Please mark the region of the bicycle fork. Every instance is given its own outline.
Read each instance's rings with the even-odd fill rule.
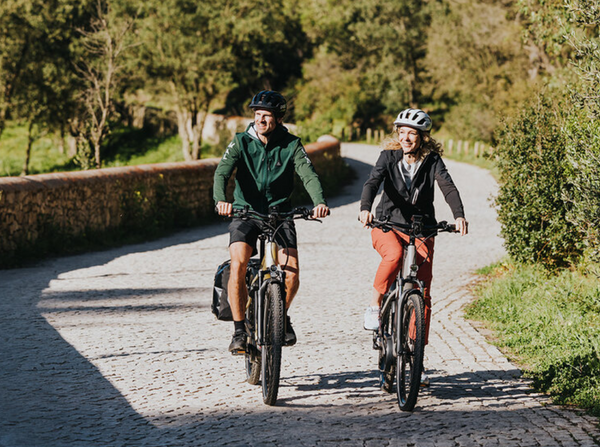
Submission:
[[[266,330],[264,318],[265,312],[266,295],[269,284],[275,282],[281,285],[283,303],[285,308],[285,301],[286,297],[285,288],[285,273],[278,264],[278,246],[274,241],[264,242],[265,246],[264,254],[259,273],[259,288],[257,292],[258,297],[255,317],[257,322],[258,340],[259,347],[265,345],[265,336]]]
[[[422,283],[417,278],[418,266],[416,263],[416,247],[412,238],[410,243],[405,249],[404,260],[400,278],[398,278],[401,292],[398,302],[396,318],[396,337],[394,341],[394,352],[395,356],[404,354],[401,340],[403,340],[405,330],[408,330],[410,335],[410,329],[411,321],[405,328],[404,321],[405,304],[408,300],[410,295],[420,293],[421,300],[424,292]]]

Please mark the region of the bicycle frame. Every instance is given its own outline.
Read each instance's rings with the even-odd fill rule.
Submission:
[[[409,244],[404,248],[403,266],[398,275],[396,280],[399,287],[397,288],[403,292],[398,306],[399,310],[397,314],[397,337],[395,349],[395,355],[401,355],[405,353],[397,352],[398,346],[401,346],[400,340],[402,340],[404,335],[404,325],[400,324],[404,319],[404,314],[405,304],[408,299],[409,295],[417,293],[422,301],[424,296],[424,284],[422,280],[417,279],[417,275],[419,266],[416,263],[416,249],[415,242],[416,238],[413,232],[409,235]]]
[[[382,315],[387,307],[398,303],[392,311],[397,312],[397,327],[401,329],[397,333],[397,339],[394,344],[394,355],[403,354],[396,351],[400,343],[399,341],[403,335],[403,327],[399,322],[403,321],[404,304],[408,298],[409,295],[417,290],[422,299],[424,292],[424,283],[417,279],[418,267],[416,263],[416,249],[415,242],[416,238],[413,231],[409,236],[409,243],[404,247],[403,262],[402,267],[399,271],[394,284],[382,306]],[[374,332],[374,337],[378,336],[378,332]],[[378,345],[374,340],[374,347]],[[400,298],[397,296],[401,293]]]

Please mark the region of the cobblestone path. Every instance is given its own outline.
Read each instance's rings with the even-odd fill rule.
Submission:
[[[394,395],[383,394],[377,387],[376,354],[371,347],[371,334],[362,329],[362,317],[379,257],[371,247],[369,234],[357,221],[359,191],[379,150],[369,146],[343,145],[344,154],[358,172],[358,180],[330,203],[334,210],[323,224],[300,221],[301,288],[290,313],[299,337],[297,346],[285,349],[278,405],[270,408],[262,404],[260,388],[246,383],[242,359],[226,353],[233,324],[215,321],[209,309],[214,270],[227,256],[226,223],[194,229],[154,242],[73,257],[57,258],[31,268],[0,271],[0,447],[100,446],[596,446],[600,437],[596,420],[553,406],[543,397],[530,392],[518,369],[463,319],[461,309],[470,299],[465,287],[473,278],[473,271],[503,257],[498,223],[488,200],[496,188],[488,173],[475,167],[449,162],[448,166],[462,194],[472,233],[466,237],[444,234],[437,239],[433,289],[434,309],[431,340],[426,352],[426,367],[432,379],[430,388],[424,390],[413,413],[399,412]],[[451,220],[445,203],[437,205],[438,218]]]

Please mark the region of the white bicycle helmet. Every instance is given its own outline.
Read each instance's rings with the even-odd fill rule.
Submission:
[[[414,128],[418,130],[427,132],[431,130],[432,126],[432,121],[428,114],[423,111],[419,109],[414,109],[410,108],[406,109],[399,113],[394,123],[395,127],[407,126]]]

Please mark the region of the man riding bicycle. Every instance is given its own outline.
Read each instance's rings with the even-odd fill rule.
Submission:
[[[244,132],[237,134],[227,148],[215,172],[214,179],[214,197],[218,214],[222,216],[231,216],[233,207],[247,207],[260,213],[267,214],[272,206],[283,212],[291,210],[290,198],[294,185],[294,171],[298,174],[314,205],[313,218],[324,218],[329,212],[318,176],[299,138],[291,134],[282,124],[288,104],[282,94],[272,91],[262,91],[254,96],[249,106],[254,112],[254,120]],[[234,321],[234,334],[228,350],[235,354],[245,352],[247,339],[245,324],[245,311],[248,294],[245,278],[248,262],[255,251],[262,224],[258,220],[233,218],[229,226],[230,237],[229,248],[231,260],[228,287],[228,295]],[[296,232],[294,221],[287,221],[277,235],[277,242],[281,248],[278,254],[280,263],[285,266],[286,300],[286,310],[290,306],[299,288],[299,267]],[[228,180],[237,167],[233,204],[227,201],[226,188]],[[286,323],[285,345],[294,345],[297,339],[288,315]]]

